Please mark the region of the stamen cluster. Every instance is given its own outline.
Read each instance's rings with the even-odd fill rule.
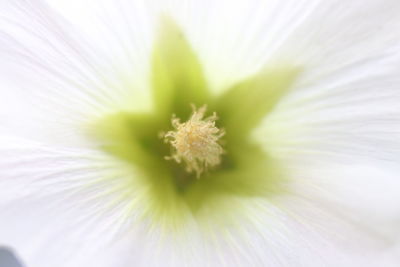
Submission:
[[[173,116],[172,121],[172,125],[175,130],[167,132],[164,136],[165,142],[171,144],[174,150],[171,156],[165,158],[169,160],[172,159],[179,163],[184,162],[186,165],[186,172],[195,172],[197,178],[200,178],[201,174],[210,167],[215,167],[221,163],[221,156],[224,152],[224,150],[220,144],[220,138],[225,135],[225,131],[220,129],[215,126],[215,122],[218,118],[215,111],[211,117],[204,118],[207,107],[205,105],[196,110],[196,106],[192,105],[193,113],[187,122],[181,123],[179,118]]]

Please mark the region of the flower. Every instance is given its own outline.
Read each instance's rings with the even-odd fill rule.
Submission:
[[[0,124],[0,245],[12,246],[27,265],[32,267],[141,266],[394,266],[399,262],[400,183],[398,179],[400,153],[399,122],[400,3],[396,0],[368,1],[194,1],[158,1],[122,0],[85,2],[89,9],[80,16],[72,16],[65,9],[81,8],[84,3],[68,1],[65,8],[51,7],[42,0],[1,1],[0,17],[1,93]]]

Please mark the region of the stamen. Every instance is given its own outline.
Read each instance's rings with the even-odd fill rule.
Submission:
[[[219,143],[221,137],[225,135],[225,131],[220,129],[215,126],[215,122],[218,118],[215,112],[209,118],[204,118],[207,107],[205,105],[197,110],[195,106],[192,104],[193,114],[187,122],[181,123],[179,118],[173,116],[172,121],[172,126],[176,129],[168,132],[164,135],[165,142],[171,144],[174,150],[171,156],[166,157],[167,160],[174,160],[178,163],[186,163],[186,172],[195,172],[197,178],[210,167],[215,167],[221,163],[221,156],[224,152],[224,150]]]

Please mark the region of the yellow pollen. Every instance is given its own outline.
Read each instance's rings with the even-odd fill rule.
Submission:
[[[224,150],[219,143],[221,137],[225,134],[224,130],[219,129],[215,126],[215,122],[218,118],[215,111],[211,117],[204,118],[207,107],[205,105],[196,110],[196,106],[192,105],[193,113],[187,122],[181,123],[179,118],[173,116],[172,121],[172,125],[175,130],[167,132],[164,136],[165,142],[171,144],[174,150],[171,156],[166,157],[167,160],[174,160],[178,163],[186,163],[186,172],[195,172],[197,178],[200,178],[201,174],[211,167],[215,167],[221,163],[221,156],[224,152]]]

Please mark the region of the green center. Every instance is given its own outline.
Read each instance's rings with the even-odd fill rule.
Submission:
[[[154,220],[183,220],[188,211],[195,216],[203,211],[221,213],[222,205],[224,210],[234,211],[238,207],[226,205],[230,198],[267,197],[281,192],[284,179],[281,167],[269,156],[267,150],[251,140],[251,132],[274,107],[293,82],[299,72],[296,68],[268,68],[228,89],[221,95],[214,95],[210,92],[199,61],[182,33],[171,20],[165,20],[159,37],[154,47],[152,63],[152,77],[154,109],[151,113],[137,114],[122,112],[111,115],[96,123],[95,129],[96,137],[106,144],[103,149],[117,158],[134,166],[142,174],[132,177],[148,188],[149,214]],[[206,104],[210,113],[216,112],[219,118],[217,122],[218,128],[223,128],[226,132],[224,148],[226,152],[223,156],[221,165],[203,175],[201,179],[196,179],[195,174],[186,172],[184,166],[172,161],[167,161],[164,157],[170,155],[172,149],[160,139],[159,134],[172,129],[171,118],[173,113],[184,121],[191,115],[191,103],[199,107]],[[225,204],[218,203],[223,199]]]

